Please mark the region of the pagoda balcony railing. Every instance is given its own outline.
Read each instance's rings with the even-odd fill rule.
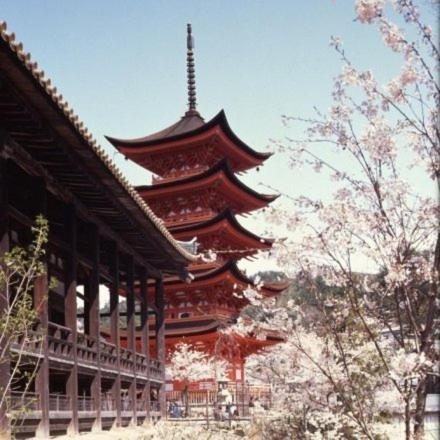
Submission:
[[[180,225],[183,224],[195,222],[199,222],[205,220],[209,220],[218,213],[211,210],[203,210],[199,212],[192,211],[188,213],[182,214],[177,214],[172,216],[168,216],[164,217],[164,221],[167,227]]]

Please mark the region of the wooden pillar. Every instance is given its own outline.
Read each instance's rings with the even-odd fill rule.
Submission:
[[[126,284],[127,306],[127,348],[132,351],[133,365],[133,377],[129,391],[133,414],[132,419],[132,424],[137,425],[137,413],[136,402],[137,398],[136,369],[136,337],[135,314],[134,276],[134,261],[132,256],[129,256],[127,263],[127,280]]]
[[[114,242],[112,249],[110,259],[110,269],[113,276],[113,281],[110,288],[110,337],[111,343],[116,346],[116,350],[117,362],[116,360],[117,376],[113,382],[112,391],[112,398],[114,399],[116,408],[116,417],[114,425],[117,427],[121,426],[121,388],[120,365],[120,334],[119,330],[120,322],[119,297],[120,278],[119,275],[119,256],[117,244]]]
[[[150,359],[149,352],[149,344],[148,311],[148,295],[147,276],[147,272],[145,268],[142,268],[140,272],[139,284],[140,288],[141,312],[141,350],[142,354],[146,356],[147,364],[147,370],[148,382],[144,387],[142,395],[142,399],[146,404],[146,410],[147,414],[146,419],[148,422],[150,419],[150,374],[149,363]]]
[[[91,225],[90,234],[90,254],[92,261],[92,271],[90,276],[89,289],[89,318],[88,327],[90,332],[90,336],[96,341],[96,350],[97,356],[96,373],[92,379],[91,392],[91,397],[93,398],[95,413],[95,420],[92,429],[94,431],[98,431],[102,429],[101,414],[101,378],[100,355],[100,321],[99,288],[100,282],[99,263],[100,247],[99,232],[96,225]]]
[[[156,280],[155,303],[157,311],[156,314],[156,322],[155,326],[156,334],[156,348],[157,358],[164,372],[165,364],[165,330],[164,307],[164,291],[162,278]],[[166,417],[166,398],[165,383],[163,382],[159,390],[159,401],[162,417]],[[165,381],[165,375],[163,375],[163,381]]]
[[[36,437],[45,438],[49,436],[50,429],[49,408],[49,394],[50,390],[49,373],[49,356],[48,333],[48,285],[47,262],[46,264],[46,272],[35,279],[34,286],[34,303],[38,312],[39,322],[39,328],[43,335],[41,358],[35,379],[35,390],[40,399],[41,418],[36,431]],[[33,186],[35,199],[39,205],[41,214],[47,217],[47,195],[44,183],[41,179],[35,179],[35,183]]]
[[[67,394],[70,399],[71,411],[72,413],[71,420],[68,426],[68,434],[77,434],[79,431],[78,406],[78,372],[77,349],[77,273],[78,267],[77,244],[77,223],[76,214],[74,206],[70,205],[68,208],[68,215],[66,228],[69,244],[69,249],[67,257],[66,278],[65,309],[65,321],[66,325],[71,331],[72,352],[71,356],[73,364],[68,376],[66,387]]]
[[[10,373],[9,350],[8,345],[3,338],[0,347],[0,398],[3,402],[0,407],[0,439],[5,439],[10,438],[10,424],[7,415],[7,402],[9,398],[9,385]],[[2,262],[3,256],[9,249],[8,190],[7,161],[0,155],[0,263]],[[4,313],[8,306],[9,299],[6,290],[0,284],[0,314]],[[2,148],[2,141],[0,138],[0,154]]]

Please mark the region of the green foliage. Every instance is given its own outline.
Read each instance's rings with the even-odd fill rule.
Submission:
[[[48,234],[49,228],[47,220],[40,215],[36,219],[34,225],[31,229],[32,239],[27,247],[16,246],[4,254],[0,260],[0,299],[2,307],[0,319],[0,363],[8,363],[10,367],[10,375],[6,386],[0,389],[0,405],[6,405],[10,414],[26,411],[25,400],[19,408],[8,399],[9,392],[18,388],[22,391],[27,391],[34,378],[38,364],[27,360],[23,353],[27,351],[34,351],[40,347],[44,335],[36,329],[38,321],[38,304],[34,305],[33,292],[35,280],[46,273],[45,248],[48,241]],[[51,280],[50,285],[54,284],[57,280]]]

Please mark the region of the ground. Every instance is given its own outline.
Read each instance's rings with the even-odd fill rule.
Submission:
[[[179,422],[160,422],[155,425],[150,425],[138,427],[124,428],[119,428],[108,431],[89,433],[84,433],[74,437],[68,436],[57,437],[57,440],[72,440],[76,439],[85,440],[157,440],[208,440],[247,439],[259,440],[259,437],[254,435],[249,436],[249,424],[233,425],[230,429],[226,426],[212,426],[208,432],[205,425],[198,425]]]

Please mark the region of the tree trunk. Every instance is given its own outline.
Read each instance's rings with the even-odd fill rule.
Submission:
[[[186,418],[189,417],[189,407],[188,390],[188,386],[186,383],[183,392],[183,399],[185,407],[185,416]]]
[[[405,420],[405,439],[407,440],[411,440],[411,418],[410,403],[410,399],[406,397],[405,402],[405,412],[404,416]],[[408,385],[405,385],[405,389],[406,387]]]
[[[424,419],[425,415],[426,395],[427,387],[426,380],[423,381],[418,388],[416,396],[416,405],[414,421],[414,436],[415,440],[423,440],[424,436]]]

